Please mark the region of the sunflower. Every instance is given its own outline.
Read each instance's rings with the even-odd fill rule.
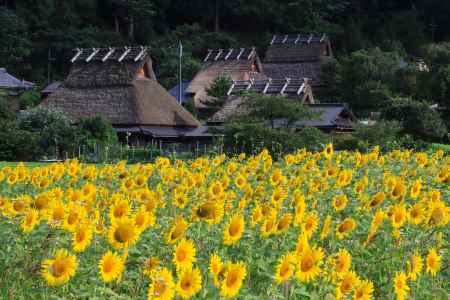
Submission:
[[[31,232],[38,223],[39,221],[39,212],[35,209],[29,209],[25,214],[21,224],[21,229],[26,233],[27,233]]]
[[[209,270],[213,275],[218,275],[222,268],[223,264],[222,259],[215,253],[210,257]]]
[[[386,197],[384,192],[377,192],[372,198],[369,203],[368,205],[371,209],[376,207],[384,202],[385,198]]]
[[[124,248],[128,248],[129,246],[133,245],[138,241],[139,233],[135,225],[133,220],[127,217],[125,217],[115,221],[110,227],[108,231],[108,238],[110,243],[115,249],[119,250]]]
[[[332,223],[332,218],[329,214],[325,219],[325,221],[324,221],[320,235],[320,239],[323,240],[328,236],[330,227],[331,227]]]
[[[237,174],[234,182],[237,188],[242,190],[245,186],[246,186],[247,182],[246,178],[242,175],[241,174]]]
[[[262,207],[261,207],[258,202],[253,209],[251,213],[251,217],[250,222],[252,227],[256,226],[262,219],[263,218]]]
[[[400,200],[404,197],[406,189],[405,185],[402,180],[396,180],[395,184],[391,192],[390,196],[395,200]]]
[[[275,274],[274,279],[277,284],[281,284],[285,282],[291,278],[294,273],[295,269],[296,258],[295,253],[289,253],[287,254],[282,256],[278,261],[278,263],[275,270]]]
[[[90,225],[84,224],[78,227],[73,233],[72,246],[74,251],[77,252],[82,252],[90,245],[93,235],[93,230]]]
[[[432,248],[428,250],[428,253],[426,259],[426,272],[431,274],[432,276],[436,276],[436,275],[439,271],[440,270],[442,257],[437,253],[436,249]]]
[[[152,276],[152,280],[149,286],[147,297],[148,300],[170,300],[174,298],[175,294],[175,285],[173,279],[172,274],[169,269],[163,268]]]
[[[287,231],[288,230],[292,220],[292,214],[290,213],[285,213],[280,219],[277,223],[275,227],[274,233],[276,234],[280,234]]]
[[[270,176],[269,180],[272,186],[276,186],[280,184],[283,180],[283,175],[281,169],[277,168],[273,170],[271,175]]]
[[[237,242],[241,237],[244,231],[245,225],[244,218],[242,214],[238,213],[234,215],[233,215],[230,220],[228,224],[225,227],[223,233],[223,239],[224,245],[231,245]]]
[[[224,191],[224,189],[221,182],[220,182],[216,180],[210,186],[208,190],[211,197],[215,198],[219,198],[223,195]]]
[[[51,226],[59,226],[63,223],[66,216],[66,209],[63,203],[59,201],[54,201],[51,205],[48,211],[47,212],[47,223]]]
[[[408,278],[409,278],[413,281],[414,281],[418,278],[417,277],[421,272],[423,268],[423,262],[421,257],[417,252],[412,255],[411,255],[410,259],[407,263],[408,274]]]
[[[187,299],[193,296],[201,289],[202,285],[202,279],[200,270],[196,268],[188,268],[182,270],[178,275],[178,281],[176,285],[176,290],[178,295],[180,295],[183,299]]]
[[[357,225],[355,221],[351,218],[345,218],[341,223],[337,225],[335,232],[336,235],[339,240],[340,238],[340,240],[346,237],[355,229]]]
[[[86,215],[86,211],[85,208],[77,204],[70,203],[68,207],[66,215],[63,224],[63,228],[71,232],[75,231],[75,230],[80,223],[84,220]]]
[[[341,249],[337,254],[335,258],[334,259],[334,271],[336,272],[338,276],[340,276],[344,274],[350,270],[352,262],[352,257],[350,253],[345,249]]]
[[[347,196],[344,194],[339,194],[341,195],[334,196],[333,199],[333,208],[337,211],[342,211],[346,207],[348,200]]]
[[[149,213],[148,212],[145,207],[146,206],[141,206],[138,210],[134,215],[133,217],[134,221],[134,224],[138,232],[141,233],[149,226],[155,222],[154,217],[154,216]]]
[[[181,269],[191,268],[192,264],[196,261],[196,249],[194,243],[190,240],[182,239],[179,243],[175,248],[173,252],[173,262],[176,266],[177,270],[183,270]]]
[[[303,233],[299,235],[297,240],[295,254],[296,252],[297,257],[300,257],[307,248],[309,248],[308,237],[306,236],[307,235]]]
[[[309,212],[304,218],[303,222],[301,226],[302,231],[309,237],[311,237],[318,227],[319,219],[316,212]]]
[[[334,151],[333,146],[330,142],[329,144],[327,144],[322,153],[324,157],[328,160],[330,160],[332,158]]]
[[[415,181],[414,182],[410,190],[410,194],[411,198],[416,199],[419,195],[421,191],[422,185],[422,183],[420,179],[419,179]]]
[[[314,248],[307,246],[297,258],[297,270],[295,274],[296,277],[299,281],[308,283],[313,280],[319,275],[321,271],[320,267],[323,261],[324,255],[324,251],[320,248]]]
[[[247,274],[245,263],[239,262],[237,263],[230,263],[227,265],[226,272],[223,280],[220,287],[220,295],[223,297],[229,298],[233,297],[237,295]]]
[[[422,204],[420,203],[416,203],[410,208],[408,213],[409,219],[408,217],[409,222],[415,225],[418,225],[424,220],[425,216],[425,211]]]
[[[65,284],[74,276],[78,264],[77,259],[74,255],[70,255],[66,249],[60,249],[56,251],[54,259],[45,259],[42,264],[42,275],[48,284],[52,286]]]
[[[166,242],[169,244],[173,244],[177,241],[183,236],[187,229],[189,225],[183,218],[183,217],[179,216],[174,219],[173,224],[170,229],[166,236]]]
[[[184,208],[187,204],[189,200],[186,194],[183,192],[177,191],[179,192],[175,192],[172,198],[172,204],[180,209],[184,209]]]
[[[399,229],[407,220],[407,211],[404,204],[403,203],[399,203],[399,204],[394,205],[391,209],[392,214],[391,217],[392,226],[396,229]]]
[[[153,277],[152,276],[156,270],[156,268],[160,265],[160,261],[159,259],[155,257],[153,257],[146,259],[143,263],[143,273],[148,276],[151,277]]]
[[[266,238],[273,234],[276,229],[276,214],[269,214],[264,220],[260,227],[261,235],[264,238]]]
[[[353,299],[356,300],[371,300],[372,298],[372,294],[374,290],[374,288],[373,283],[367,280],[362,280],[356,288],[355,290]]]
[[[447,224],[450,220],[450,207],[447,207],[445,203],[440,200],[436,200],[429,203],[428,211],[427,224],[431,226],[435,226],[438,227],[442,226],[446,226]]]
[[[125,263],[123,258],[117,254],[110,251],[107,251],[102,257],[98,265],[99,267],[101,277],[102,281],[106,282],[110,282],[114,280],[120,281],[123,271],[124,271]]]
[[[407,277],[404,272],[397,272],[394,279],[394,287],[396,295],[396,300],[401,300],[405,299],[410,289],[408,285],[407,284]]]
[[[224,213],[224,207],[222,202],[212,201],[208,201],[204,203],[197,206],[193,209],[192,214],[193,220],[197,220],[198,219],[203,220],[210,224],[218,224],[222,220]]]
[[[360,281],[360,280],[355,272],[351,271],[347,271],[341,276],[341,280],[338,285],[338,294],[341,295],[346,295],[350,293],[359,285]]]
[[[130,214],[131,209],[130,204],[126,199],[118,199],[115,203],[110,209],[109,216],[112,222],[118,219],[120,219],[126,217]]]

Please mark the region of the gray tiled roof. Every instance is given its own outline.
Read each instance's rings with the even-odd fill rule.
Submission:
[[[21,80],[9,74],[5,68],[0,68],[0,88],[13,89],[31,89],[34,85],[34,83],[23,80]]]

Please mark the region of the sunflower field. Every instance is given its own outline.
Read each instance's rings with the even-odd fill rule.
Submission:
[[[275,162],[267,151],[248,157],[243,154],[233,157],[220,156],[199,158],[191,161],[174,161],[161,157],[151,164],[126,164],[87,165],[74,160],[42,166],[28,167],[21,163],[0,168],[0,236],[3,241],[0,252],[0,299],[226,299],[450,299],[449,236],[450,157],[441,152],[427,153],[399,150],[381,154],[377,146],[370,153],[348,152],[334,152],[331,143],[323,151],[312,153],[302,149]]]

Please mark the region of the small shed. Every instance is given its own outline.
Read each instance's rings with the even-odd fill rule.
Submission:
[[[43,100],[41,105],[49,108],[63,111],[76,120],[80,118],[101,115],[108,119],[116,130],[120,138],[132,136],[134,143],[143,144],[158,139],[164,139],[169,137],[161,132],[170,131],[170,139],[184,141],[186,136],[185,132],[196,132],[201,124],[170,95],[157,81],[154,74],[148,48],[140,46],[138,47],[76,49],[74,55],[71,60],[72,66],[69,74],[60,87]],[[194,135],[189,139],[195,139]]]
[[[204,59],[201,69],[191,81],[186,91],[187,94],[194,98],[196,108],[201,110],[207,107],[204,104],[209,98],[206,91],[218,76],[228,76],[233,80],[248,80],[252,78],[265,78],[262,74],[262,66],[255,48],[240,48],[236,49],[227,49],[209,50]]]

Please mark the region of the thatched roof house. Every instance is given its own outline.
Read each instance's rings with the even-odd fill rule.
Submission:
[[[203,64],[200,70],[190,83],[186,91],[186,93],[194,98],[195,106],[200,109],[205,108],[204,102],[207,102],[209,98],[206,91],[218,76],[227,76],[234,80],[248,80],[252,78],[264,78],[264,75],[261,75],[262,71],[262,66],[256,51],[255,48],[242,48],[238,49],[230,49],[226,50],[222,49],[214,50],[209,50],[203,61]]]
[[[209,125],[219,126],[231,120],[232,118],[245,116],[249,114],[251,109],[248,104],[248,97],[243,93],[248,92],[259,93],[269,95],[280,95],[307,105],[312,111],[317,113],[318,117],[314,119],[302,121],[295,125],[299,127],[306,126],[312,126],[327,132],[335,131],[338,132],[345,132],[353,130],[356,119],[346,105],[341,103],[328,103],[320,104],[315,102],[312,91],[307,79],[287,79],[281,80],[270,79],[264,80],[234,81],[228,93],[229,97],[221,109],[214,114],[208,121]],[[280,119],[275,122],[275,127],[284,127],[286,120]]]
[[[330,40],[327,35],[306,35],[298,34],[296,35],[274,35],[266,52],[263,65],[264,72],[268,77],[275,78],[282,78],[286,77],[295,78],[308,78],[312,87],[321,86],[320,77],[321,64],[333,56]]]
[[[201,124],[171,96],[157,81],[153,71],[151,58],[146,47],[125,47],[123,48],[105,48],[77,49],[75,55],[71,60],[72,66],[70,73],[61,86],[44,100],[41,105],[63,111],[75,119],[91,116],[101,115],[107,118],[118,132],[133,132],[151,138],[159,136],[162,128],[170,128],[172,137],[178,129],[181,137],[185,135],[185,131],[196,130]]]
[[[268,95],[280,95],[305,104],[313,104],[314,102],[312,91],[307,79],[269,79],[263,80],[234,81],[228,92],[229,97],[221,109],[214,114],[208,121],[210,123],[224,123],[233,117],[245,115],[249,113],[249,109],[247,103],[247,99],[243,93],[244,92],[257,93]]]

